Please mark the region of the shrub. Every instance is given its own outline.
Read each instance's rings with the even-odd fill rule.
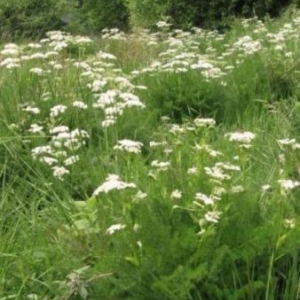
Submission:
[[[62,18],[64,14],[64,5],[63,1],[49,0],[13,0],[9,1],[0,0],[0,34],[1,38],[18,37],[16,36],[29,37],[42,37],[47,30],[61,29],[64,24]]]
[[[128,9],[130,17],[130,22],[133,27],[151,27],[165,15],[168,9],[168,1],[160,0],[143,0],[139,1],[133,0],[123,0]]]
[[[284,1],[276,0],[265,0],[261,1],[255,0],[249,0],[245,1],[237,0],[197,0],[170,0],[166,1],[158,0],[153,1],[145,0],[140,1],[130,0],[123,0],[129,10],[131,22],[133,26],[151,26],[164,17],[167,16],[171,17],[172,23],[181,28],[188,28],[192,26],[196,26],[214,29],[223,29],[229,27],[230,18],[237,16],[240,17],[247,17],[247,18],[255,16],[262,18],[268,15],[275,17],[279,15],[283,9],[294,1],[288,0]]]
[[[91,0],[78,1],[52,0],[16,0],[8,1],[0,0],[0,35],[2,38],[19,37],[42,37],[48,30],[67,30],[76,33],[80,33],[89,34],[98,33],[103,29],[107,27],[111,28],[115,27],[126,30],[128,22],[128,14],[127,9],[121,0],[116,0],[107,2],[102,0],[95,2]]]
[[[116,28],[124,30],[128,28],[128,13],[127,9],[122,0],[116,0],[110,1],[100,0],[96,1],[92,0],[82,0],[79,4],[77,12],[79,20],[71,20],[71,24],[79,21],[79,26],[80,30],[86,33],[100,33],[102,29],[107,28]]]

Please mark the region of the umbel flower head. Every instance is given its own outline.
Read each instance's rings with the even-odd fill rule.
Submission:
[[[119,150],[128,152],[136,154],[140,154],[141,152],[141,147],[144,145],[140,142],[134,141],[127,139],[122,139],[124,140],[119,140],[117,145],[115,146],[114,147],[115,150]]]
[[[119,176],[114,174],[110,174],[106,179],[105,182],[94,191],[93,196],[96,196],[101,193],[107,193],[113,190],[120,190],[130,188],[136,188],[136,185],[133,183],[127,183],[120,180]]]
[[[246,144],[250,144],[253,140],[255,138],[255,134],[251,132],[247,131],[243,132],[238,132],[226,133],[225,136],[229,138],[229,141],[233,141]]]

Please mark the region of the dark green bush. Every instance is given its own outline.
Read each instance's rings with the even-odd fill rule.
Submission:
[[[76,11],[76,18],[71,18],[69,25],[74,27],[74,24],[77,24],[76,28],[82,33],[93,34],[100,33],[102,29],[107,28],[117,28],[122,30],[126,30],[128,26],[128,13],[127,9],[122,0],[113,0],[109,1],[105,0],[81,0],[78,4]]]
[[[288,5],[292,3],[292,0],[245,0],[178,0],[169,0],[168,8],[166,14],[170,16],[174,20],[174,24],[184,27],[196,26],[213,29],[223,29],[229,27],[229,22],[232,17],[244,17],[249,18],[255,16],[262,18],[269,14],[272,17],[279,16],[283,8],[287,7]]]
[[[151,27],[158,21],[168,16],[175,27],[184,28],[189,28],[192,26],[196,26],[213,29],[223,29],[229,27],[231,17],[251,17],[255,16],[262,18],[268,15],[275,17],[279,15],[283,8],[285,8],[290,4],[299,4],[297,0],[211,0],[151,0],[114,0],[110,1],[102,0],[73,0],[69,1],[63,0],[0,0],[0,35],[2,38],[14,36],[24,36],[28,37],[33,36],[43,36],[46,31],[59,29],[68,30],[74,33],[95,34],[100,33],[102,29],[116,27],[123,30],[127,30],[130,22],[132,27]]]
[[[159,20],[167,16],[171,17],[172,23],[177,27],[184,28],[188,28],[192,26],[196,26],[214,29],[223,29],[229,27],[229,22],[232,17],[245,17],[247,18],[255,16],[262,18],[268,15],[275,17],[281,13],[282,9],[295,2],[292,0],[237,0],[170,0],[166,1],[160,0],[153,1],[145,0],[135,1],[137,0],[123,0],[129,9],[131,22],[135,26],[139,26],[143,25],[152,26]]]
[[[75,34],[79,33],[90,34],[99,33],[103,29],[107,27],[111,28],[116,27],[120,29],[126,29],[128,24],[128,14],[127,9],[121,0],[108,1],[102,0],[95,1],[93,0],[83,0],[79,1],[73,0],[69,1],[63,0],[14,0],[8,1],[4,0],[0,0],[0,37],[9,39],[12,37],[42,37],[48,30],[65,30],[70,31]]]
[[[165,15],[169,6],[169,1],[161,0],[143,0],[139,1],[133,0],[123,0],[124,4],[128,7],[130,22],[133,27],[151,27]]]
[[[14,37],[39,37],[43,36],[45,32],[50,30],[61,29],[64,24],[62,18],[65,13],[63,9],[64,5],[62,5],[63,1],[51,0],[9,0],[11,1],[0,0],[0,36],[2,39]]]

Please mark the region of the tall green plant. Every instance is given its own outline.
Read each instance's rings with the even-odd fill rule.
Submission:
[[[261,1],[253,0],[244,1],[236,0],[215,0],[211,1],[205,0],[167,0],[169,1],[157,0],[153,1],[147,0],[135,1],[137,0],[122,0],[128,9],[131,26],[136,27],[151,27],[158,21],[167,16],[171,18],[172,22],[176,27],[183,28],[188,28],[195,26],[204,27],[214,29],[221,29],[228,28],[230,24],[230,19],[237,16],[250,18],[249,17],[257,16],[261,18],[265,17],[266,15],[277,16],[281,13],[282,9],[286,7],[294,1],[265,0]]]
[[[123,4],[122,0],[116,0],[110,1],[100,0],[96,1],[92,0],[84,0],[79,3],[78,9],[80,28],[83,31],[91,33],[99,33],[102,29],[107,28],[118,28],[123,30],[128,28],[128,14],[126,6]]]
[[[136,27],[150,27],[154,25],[154,24],[165,16],[169,6],[169,1],[159,0],[143,0],[139,1],[133,0],[123,0],[128,9],[130,17],[131,26]]]

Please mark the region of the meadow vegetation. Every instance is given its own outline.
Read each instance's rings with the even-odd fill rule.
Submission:
[[[232,21],[230,31],[223,33],[193,27],[190,31],[175,29],[165,21],[157,22],[155,31],[141,30],[134,33],[125,33],[117,29],[104,29],[98,38],[74,35],[61,31],[49,31],[43,38],[33,42],[2,44],[0,52],[0,194],[0,299],[59,300],[63,299],[152,300],[299,300],[300,168],[300,104],[299,100],[300,54],[299,40],[300,14],[295,9],[277,20],[261,21],[255,18]]]

